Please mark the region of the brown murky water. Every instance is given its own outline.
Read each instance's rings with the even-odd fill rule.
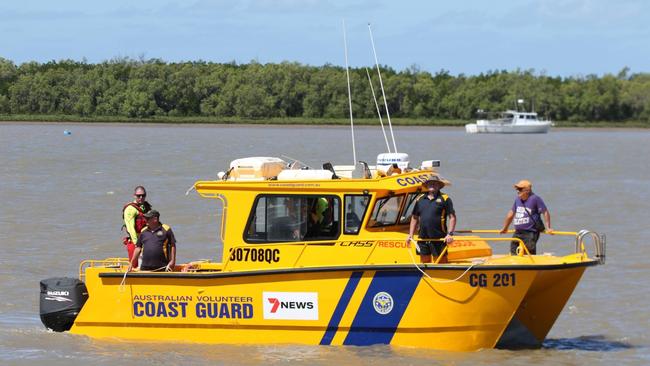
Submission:
[[[317,127],[121,125],[59,124],[0,124],[0,364],[36,365],[139,364],[276,364],[280,363],[410,365],[451,364],[485,365],[500,364],[650,364],[650,298],[648,294],[650,218],[650,130],[554,130],[546,135],[466,135],[462,129],[399,128],[395,130],[399,151],[409,152],[413,165],[428,159],[442,159],[441,173],[454,183],[446,190],[454,200],[461,228],[498,228],[514,198],[512,183],[524,177],[533,181],[535,191],[544,198],[551,211],[555,230],[589,229],[608,234],[607,265],[588,269],[541,349],[517,351],[489,350],[467,353],[453,353],[383,346],[363,347],[333,347],[285,345],[249,346],[138,343],[92,340],[84,337],[48,332],[43,327],[38,316],[38,280],[54,276],[75,276],[81,259],[123,255],[120,234],[121,206],[130,199],[133,187],[140,184],[147,186],[150,200],[161,212],[163,221],[172,225],[177,236],[180,262],[201,258],[221,258],[216,203],[185,192],[195,180],[212,178],[235,158],[250,156],[291,156],[318,167],[324,160],[344,165],[353,162],[348,128]],[[385,146],[380,128],[357,128],[357,157],[372,163]],[[542,251],[571,252],[572,242],[542,239]]]

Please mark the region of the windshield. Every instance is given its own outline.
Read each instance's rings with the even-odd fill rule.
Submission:
[[[374,227],[392,225],[396,224],[398,217],[400,207],[404,198],[403,194],[398,196],[388,197],[377,200],[372,212],[370,219],[369,226]]]

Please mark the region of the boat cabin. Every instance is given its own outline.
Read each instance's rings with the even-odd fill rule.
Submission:
[[[522,112],[509,110],[502,113],[499,121],[503,123],[522,124],[529,123],[534,122],[532,123],[538,122],[538,117],[537,113],[533,112]]]
[[[219,199],[222,203],[221,240],[223,244],[223,266],[228,269],[281,267],[381,263],[411,263],[413,259],[407,248],[412,247],[406,241],[413,209],[417,200],[423,193],[422,183],[430,176],[437,173],[434,167],[440,162],[426,161],[424,169],[409,169],[405,172],[388,175],[376,166],[366,168],[373,173],[367,178],[341,178],[335,169],[286,169],[279,170],[266,167],[266,163],[274,166],[279,162],[273,158],[247,158],[256,160],[255,164],[245,159],[236,160],[228,173],[220,174],[221,180],[196,182],[195,187],[202,197]],[[487,243],[472,242],[467,246],[450,253],[450,260],[492,255]],[[257,171],[239,172],[238,164],[243,162],[246,169],[257,164]]]

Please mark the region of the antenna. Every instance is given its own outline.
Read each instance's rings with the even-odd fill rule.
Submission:
[[[395,152],[397,152],[397,150],[391,122],[388,105],[387,103],[381,75],[376,52],[370,23],[368,23],[368,27],[375,61],[376,66],[379,78],[380,84],[381,89],[386,112],[393,145]]]
[[[378,104],[374,91],[374,90],[370,74],[368,68],[366,67],[365,69],[367,74],[372,94],[374,102],[376,106],[377,111],[381,126],[382,130],[385,140],[387,148],[388,153],[391,153],[390,148],[388,140],[383,123],[383,122]]]
[[[353,154],[353,164],[351,165],[356,165],[356,160],[357,162],[356,156],[355,139],[354,132],[353,117],[351,96],[350,79],[348,61],[347,41],[346,36],[346,32],[345,21],[343,18],[343,36],[344,40],[345,60],[346,67],[347,85],[348,93],[349,111],[351,127],[352,146]]]

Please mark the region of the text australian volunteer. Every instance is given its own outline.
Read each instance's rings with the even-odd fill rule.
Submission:
[[[416,229],[419,224],[419,235],[418,250],[422,263],[430,263],[432,260],[432,255],[440,256],[447,244],[453,241],[453,234],[456,224],[456,217],[455,212],[451,198],[446,194],[439,190],[450,183],[438,176],[432,175],[423,184],[427,191],[426,195],[419,197],[413,210],[407,243],[411,241]],[[447,258],[441,258],[440,262],[445,262]]]

